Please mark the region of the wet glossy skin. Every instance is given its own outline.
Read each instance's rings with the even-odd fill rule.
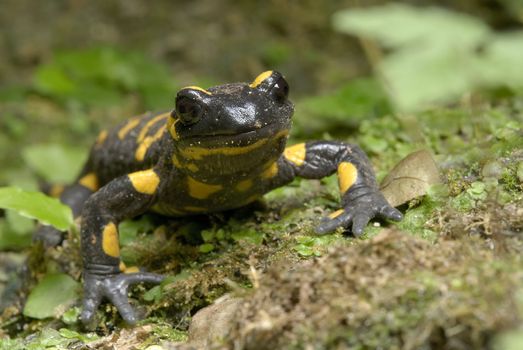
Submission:
[[[150,210],[171,216],[183,216],[199,213],[208,213],[238,208],[255,200],[271,190],[289,183],[296,177],[318,179],[337,172],[342,196],[341,209],[322,220],[316,230],[320,234],[332,231],[338,227],[352,228],[353,234],[359,235],[372,217],[379,216],[396,220],[401,219],[401,214],[389,205],[378,190],[374,175],[366,156],[357,146],[339,142],[316,141],[285,147],[294,107],[288,99],[288,84],[279,72],[269,71],[261,74],[251,83],[224,84],[207,90],[197,87],[184,88],[178,92],[175,109],[172,113],[148,114],[131,119],[108,132],[102,132],[92,149],[90,157],[77,182],[66,189],[60,199],[71,206],[76,217],[82,215],[81,237],[84,266],[84,298],[82,320],[86,324],[92,323],[95,312],[104,296],[112,302],[126,321],[132,323],[136,321],[136,316],[127,299],[127,289],[130,284],[140,282],[160,283],[162,276],[127,268],[120,261],[118,234],[118,225],[123,219],[136,216]],[[42,237],[53,244],[58,240],[48,232]]]

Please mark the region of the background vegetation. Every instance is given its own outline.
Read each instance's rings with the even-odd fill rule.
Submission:
[[[0,231],[0,276],[1,310],[0,349],[102,348],[116,342],[120,348],[144,348],[159,343],[185,341],[192,315],[227,292],[245,302],[216,346],[243,348],[323,348],[520,348],[523,344],[520,321],[522,312],[523,146],[523,27],[523,5],[517,0],[406,1],[399,4],[386,1],[208,1],[190,2],[174,1],[38,2],[22,0],[3,2],[0,21],[0,139]],[[170,276],[165,283],[149,290],[138,286],[131,296],[144,306],[149,317],[135,329],[124,329],[113,307],[102,308],[97,332],[87,332],[77,323],[81,270],[77,230],[66,208],[35,191],[49,183],[65,184],[73,180],[99,130],[143,111],[172,109],[176,89],[189,85],[209,86],[225,82],[249,81],[266,68],[284,72],[297,108],[290,142],[314,139],[341,139],[359,144],[369,155],[381,180],[406,155],[421,149],[428,150],[436,160],[442,182],[400,207],[406,216],[400,224],[374,223],[360,240],[342,233],[318,237],[312,233],[318,218],[337,208],[338,196],[336,177],[310,182],[298,182],[267,195],[266,206],[235,214],[174,221],[149,215],[122,224],[121,233],[124,260]],[[69,230],[65,244],[46,251],[30,243],[35,219]],[[423,170],[431,166],[416,157],[412,167]]]

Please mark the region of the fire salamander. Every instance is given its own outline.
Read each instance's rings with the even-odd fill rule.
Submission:
[[[164,278],[160,275],[127,268],[120,260],[118,226],[121,221],[151,211],[170,216],[182,216],[223,211],[245,206],[271,190],[289,183],[296,177],[316,180],[337,172],[342,199],[340,208],[319,222],[315,232],[323,234],[333,231],[338,227],[351,228],[353,235],[359,236],[371,218],[378,216],[399,221],[402,217],[401,213],[390,206],[379,191],[373,171],[365,154],[358,146],[336,141],[316,141],[286,146],[294,107],[288,99],[289,85],[279,72],[268,71],[261,74],[250,83],[232,83],[205,89],[194,86],[183,88],[177,93],[175,111],[158,114],[149,113],[128,120],[110,131],[102,131],[92,148],[89,158],[76,183],[66,188],[59,198],[71,207],[74,215],[82,217],[81,230],[84,288],[82,322],[91,325],[102,298],[106,298],[115,305],[126,322],[135,324],[137,317],[127,298],[128,285],[141,282],[158,283]],[[48,229],[43,239],[56,240]]]

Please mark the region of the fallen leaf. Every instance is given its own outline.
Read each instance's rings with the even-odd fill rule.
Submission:
[[[420,150],[410,154],[400,161],[389,173],[381,183],[380,188],[387,201],[394,207],[396,207],[418,197],[425,195],[429,187],[434,184],[441,182],[439,175],[439,171],[435,162],[430,152],[426,150]]]

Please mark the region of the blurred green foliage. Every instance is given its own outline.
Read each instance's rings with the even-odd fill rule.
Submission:
[[[490,30],[480,19],[438,8],[420,8],[399,4],[389,4],[384,6],[364,9],[351,9],[337,13],[334,18],[334,27],[343,32],[375,40],[393,51],[376,64],[376,70],[398,111],[408,112],[422,110],[431,104],[454,102],[465,94],[480,89],[507,86],[514,88],[523,88],[523,71],[519,68],[523,60],[523,30],[510,33],[497,33]]]
[[[139,52],[122,51],[111,47],[99,47],[83,50],[66,50],[56,53],[51,60],[41,65],[35,70],[32,84],[10,87],[0,90],[0,102],[7,109],[0,121],[0,125],[4,131],[0,135],[0,149],[18,149],[22,157],[16,157],[10,152],[1,152],[0,160],[9,171],[0,171],[0,182],[31,190],[36,188],[35,176],[49,184],[70,184],[78,174],[88,154],[89,146],[72,146],[77,134],[85,138],[97,131],[91,128],[94,119],[107,119],[104,115],[113,106],[129,104],[125,97],[131,95],[136,96],[138,104],[137,110],[156,109],[171,105],[177,88],[167,65],[158,62]],[[5,190],[0,193],[0,207],[18,212],[64,229],[70,226],[53,215],[66,215],[54,205],[49,207],[57,214],[36,212],[34,208],[45,207],[43,196],[25,193],[19,196],[20,201],[14,207],[12,193]],[[5,218],[0,218],[0,245],[4,248],[17,249],[30,244],[30,235],[34,225],[10,211]],[[40,136],[46,134],[45,143],[34,143]]]
[[[169,105],[173,98],[176,86],[167,67],[148,58],[144,54],[133,52],[123,52],[111,47],[103,47],[80,51],[67,51],[56,53],[52,61],[39,67],[35,72],[33,86],[38,93],[52,98],[63,103],[77,103],[87,106],[108,106],[118,104],[123,98],[124,94],[137,93],[142,99],[143,104],[146,109]]]
[[[61,229],[66,229],[70,227],[72,220],[70,209],[64,206],[56,199],[47,197],[40,193],[35,191],[37,186],[34,178],[20,178],[16,171],[9,182],[16,187],[0,188],[0,208],[9,209],[6,213],[5,218],[0,218],[0,247],[4,249],[19,249],[31,245],[31,235],[35,225],[32,219],[36,219],[44,223],[50,224]],[[88,150],[61,144],[39,144],[25,147],[22,151],[22,157],[27,167],[32,170],[39,179],[51,184],[67,184],[72,182],[78,174],[86,158]],[[25,172],[23,176],[30,176],[31,174]]]
[[[296,107],[296,122],[293,131],[294,135],[305,137],[323,130],[334,130],[336,126],[341,127],[346,130],[357,128],[363,120],[378,118],[391,112],[391,107],[387,95],[383,90],[379,82],[372,78],[360,78],[348,82],[335,90],[322,95],[303,98]]]
[[[22,156],[27,166],[37,174],[41,178],[49,183],[58,184],[67,184],[72,182],[78,175],[88,155],[88,149],[78,148],[61,144],[34,144],[26,147],[22,151]]]

